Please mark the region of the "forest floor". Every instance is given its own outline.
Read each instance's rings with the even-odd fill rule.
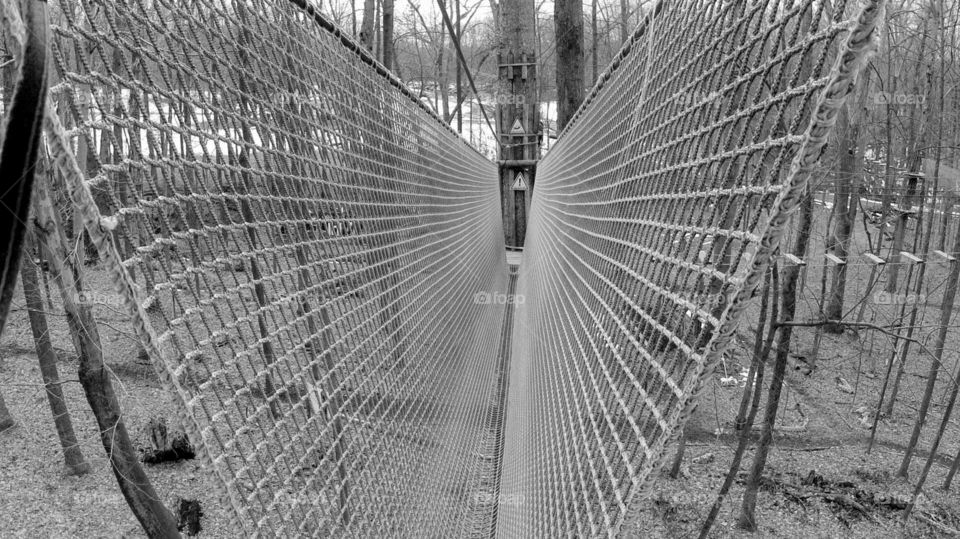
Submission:
[[[756,512],[757,536],[736,528],[745,482],[755,455],[763,411],[761,407],[737,476],[711,532],[711,537],[939,537],[960,536],[960,494],[957,483],[948,492],[940,488],[960,446],[960,430],[952,421],[911,519],[903,524],[904,507],[911,501],[914,484],[928,458],[930,443],[943,411],[943,391],[935,393],[931,416],[911,464],[909,478],[896,478],[914,422],[927,366],[920,362],[907,367],[897,404],[891,416],[881,419],[872,449],[868,453],[869,419],[858,409],[875,406],[883,376],[861,377],[855,395],[840,389],[835,379],[856,381],[856,355],[842,352],[856,348],[858,339],[849,335],[825,336],[816,370],[807,375],[805,363],[791,361],[771,450],[762,477]],[[643,537],[696,537],[728,472],[740,435],[733,427],[743,389],[738,386],[724,386],[715,380],[686,430],[687,444],[680,476],[672,480],[667,473],[672,456],[656,484],[651,504],[643,510],[647,517],[638,531]]]
[[[822,337],[814,369],[809,369],[816,328],[797,328],[776,434],[764,474],[757,509],[758,535],[736,529],[744,479],[752,461],[758,435],[753,435],[736,481],[710,535],[720,537],[936,537],[960,535],[960,485],[944,492],[940,487],[960,447],[960,427],[952,420],[913,517],[903,524],[902,517],[945,407],[949,376],[944,374],[934,393],[932,410],[907,479],[895,477],[915,420],[930,360],[915,349],[909,354],[893,415],[881,418],[873,451],[866,453],[869,434],[864,410],[875,408],[890,351],[888,337],[872,329]],[[77,377],[77,359],[56,297],[48,317],[64,390],[81,447],[94,472],[81,477],[64,476],[62,455],[46,401],[22,296],[18,291],[0,347],[0,389],[18,426],[0,434],[0,535],[7,537],[140,537],[144,534],[120,494]],[[738,435],[731,427],[744,387],[716,377],[709,386],[697,412],[687,429],[687,451],[679,478],[659,477],[636,534],[645,537],[695,537],[730,466]],[[106,304],[95,306],[105,352],[127,425],[137,446],[147,447],[147,422],[156,416],[175,417],[174,406],[147,363],[137,359],[137,347],[119,306]],[[214,482],[195,460],[144,466],[162,501],[172,509],[180,498],[201,500],[203,537],[229,536],[227,522],[233,516],[211,498]],[[864,321],[890,327],[896,306],[869,304],[868,265],[850,268],[848,298],[868,298]],[[930,301],[922,311],[916,338],[930,348],[947,264],[929,264]],[[749,315],[723,365],[723,376],[739,377],[746,370],[757,317]],[[811,264],[804,280],[797,320],[809,320],[816,307],[821,267]],[[90,290],[111,290],[101,267],[89,267],[86,276]],[[954,372],[960,351],[954,328],[944,361],[944,373]],[[822,243],[815,242],[810,252],[822,252]],[[862,252],[865,245],[857,243],[854,252]]]

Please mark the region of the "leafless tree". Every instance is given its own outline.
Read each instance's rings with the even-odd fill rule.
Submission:
[[[57,358],[52,345],[40,290],[36,267],[30,259],[21,262],[20,274],[26,307],[38,357],[42,379],[58,436],[64,455],[66,475],[82,475],[90,472],[90,466],[85,460],[75,434],[70,413],[63,392],[56,362]],[[33,234],[29,234],[25,242],[25,252],[32,252],[34,245]]]

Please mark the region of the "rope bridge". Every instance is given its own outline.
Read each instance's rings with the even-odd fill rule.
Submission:
[[[45,125],[46,149],[58,172],[53,180],[83,220],[133,319],[138,336],[181,412],[181,422],[219,485],[221,502],[235,511],[242,532],[270,535],[449,536],[592,536],[625,532],[662,460],[665,446],[689,417],[705,381],[717,364],[780,238],[869,48],[880,8],[874,1],[862,12],[841,2],[664,2],[638,27],[555,147],[541,164],[519,280],[507,273],[496,168],[449,129],[428,106],[304,0],[50,0],[52,76]],[[24,41],[15,0],[3,0],[6,35]]]

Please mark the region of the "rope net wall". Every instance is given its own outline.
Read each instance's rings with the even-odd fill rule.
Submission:
[[[859,17],[849,18],[854,6],[809,0],[778,2],[764,0],[745,2],[691,1],[661,3],[630,40],[549,155],[540,164],[517,293],[525,297],[515,316],[501,490],[499,494],[498,531],[502,537],[631,535],[639,500],[660,467],[665,447],[690,416],[702,386],[716,365],[784,232],[789,213],[796,207],[838,111],[868,51],[880,6],[871,2]]]
[[[507,279],[496,169],[452,132],[402,84],[304,2],[256,0],[59,0],[51,2],[53,76],[45,127],[47,150],[56,165],[55,183],[81,217],[133,319],[140,340],[182,412],[181,422],[205,459],[244,532],[268,535],[453,536],[593,536],[619,533],[660,465],[665,446],[689,417],[776,248],[866,54],[881,7],[872,0],[857,18],[843,1],[665,2],[640,26],[540,168],[519,283]],[[3,20],[11,37],[24,39],[15,0],[3,0]],[[510,348],[502,328],[513,323],[510,366],[499,348]]]
[[[495,166],[467,145],[400,83],[314,11],[295,2],[258,0],[128,1],[51,0],[53,80],[46,129],[49,152],[133,315],[142,341],[184,415],[180,419],[218,479],[223,503],[232,506],[245,533],[288,535],[430,536],[489,528],[494,467],[490,449],[498,433],[496,350],[504,305],[482,300],[504,292],[507,279]],[[17,36],[15,2],[6,1],[5,16]]]

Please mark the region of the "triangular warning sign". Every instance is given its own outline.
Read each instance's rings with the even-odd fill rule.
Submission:
[[[522,172],[518,172],[516,176],[515,180],[512,186],[512,190],[519,191],[527,191],[527,185],[524,177]]]
[[[522,125],[519,119],[515,119],[511,129],[511,134],[517,135],[521,135],[525,133]]]

